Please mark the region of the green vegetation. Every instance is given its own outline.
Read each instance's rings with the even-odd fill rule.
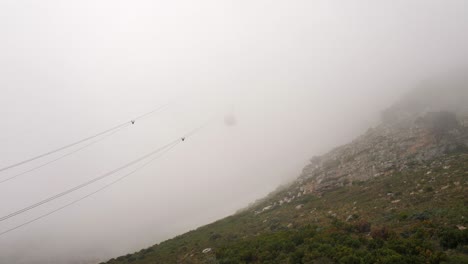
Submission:
[[[468,154],[458,153],[423,165],[415,165],[405,171],[354,183],[350,186],[338,187],[325,193],[320,197],[309,195],[302,196],[293,201],[258,214],[253,213],[283,198],[284,192],[278,192],[268,197],[255,207],[136,253],[110,260],[108,264],[126,263],[325,263],[468,263],[468,230],[464,229],[468,224],[468,198],[467,194],[468,164]],[[202,254],[204,248],[212,248],[211,252]]]
[[[414,227],[406,232],[411,235],[404,238],[385,227],[374,229],[371,236],[361,233],[358,226],[337,221],[324,230],[316,226],[308,226],[293,230],[288,230],[260,235],[219,249],[216,255],[220,263],[315,263],[381,263],[439,263],[448,258],[443,252],[435,250],[431,243],[429,234],[420,234],[419,230],[425,228],[424,224]]]

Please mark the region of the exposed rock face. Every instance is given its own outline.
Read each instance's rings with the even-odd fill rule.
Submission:
[[[425,93],[418,90],[412,93],[401,101],[383,112],[382,124],[374,128],[370,129],[366,133],[349,144],[337,148],[322,156],[313,158],[310,164],[304,168],[302,174],[297,181],[298,188],[306,193],[315,193],[319,194],[327,189],[350,184],[354,182],[397,172],[422,162],[440,157],[448,153],[468,148],[468,119],[465,111],[468,105],[468,88],[456,88],[457,94],[451,91],[433,89]]]
[[[418,88],[412,91],[388,109],[382,112],[382,122],[389,124],[393,124],[400,123],[405,120],[411,120],[414,116],[423,115],[429,112],[438,112],[445,111],[455,113],[459,115],[468,115],[468,80],[465,76],[461,78],[455,78],[452,80],[437,84],[438,83],[425,84],[423,88]]]
[[[437,89],[433,87],[426,90],[417,89],[383,112],[381,124],[374,128],[369,129],[366,133],[350,143],[337,148],[324,155],[312,158],[297,180],[290,185],[281,187],[266,198],[255,202],[250,206],[253,208],[274,196],[274,201],[267,207],[254,213],[258,214],[292,202],[303,195],[312,194],[320,197],[323,192],[334,188],[352,184],[375,177],[385,176],[423,165],[429,161],[445,156],[450,153],[459,151],[468,152],[468,79],[463,87],[460,83],[453,87]],[[397,204],[400,200],[395,200],[391,203]]]

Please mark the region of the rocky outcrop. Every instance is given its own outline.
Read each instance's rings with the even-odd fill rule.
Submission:
[[[350,185],[376,177],[391,175],[395,173],[424,166],[429,161],[441,167],[436,161],[453,152],[468,152],[468,85],[462,89],[458,86],[452,89],[440,89],[430,88],[426,91],[417,89],[383,112],[381,124],[371,129],[350,143],[336,148],[324,155],[313,157],[296,181],[287,186],[283,186],[264,199],[259,200],[249,206],[257,215],[293,202],[302,196],[309,194],[320,196],[328,190],[343,186]],[[398,199],[391,203],[399,203]],[[261,205],[269,205],[262,209]]]
[[[454,94],[444,90],[436,90],[432,89],[428,92],[424,93],[419,90],[412,93],[407,97],[384,112],[381,125],[371,129],[349,144],[337,148],[322,156],[311,159],[310,164],[306,166],[296,183],[297,188],[305,193],[320,193],[334,187],[353,184],[355,182],[398,172],[426,161],[435,159],[451,152],[468,150],[468,124],[465,112],[468,101],[468,89],[457,88],[457,92],[462,95]]]
[[[464,76],[460,77],[454,77],[450,80],[441,81],[429,83],[425,83],[420,87],[413,90],[390,107],[382,112],[382,121],[385,123],[394,125],[406,120],[411,120],[414,116],[423,115],[430,112],[438,112],[445,111],[455,113],[461,116],[468,115],[468,78]]]

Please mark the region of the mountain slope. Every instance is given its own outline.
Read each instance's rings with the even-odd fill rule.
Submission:
[[[381,250],[374,254],[380,254],[386,251],[380,263],[398,263],[391,261],[407,254],[394,248],[394,244],[402,244],[414,247],[414,254],[421,259],[415,263],[437,262],[450,255],[454,264],[468,261],[467,231],[458,230],[468,225],[468,200],[466,196],[468,172],[468,154],[452,154],[443,159],[407,171],[356,183],[352,186],[338,187],[325,193],[320,197],[306,195],[284,205],[268,208],[271,202],[284,195],[280,192],[256,207],[177,237],[134,254],[112,260],[107,263],[219,263],[248,263],[314,263],[309,261],[321,259],[319,263],[333,263],[354,255],[353,250],[357,248],[365,252],[371,252],[370,248],[375,247]],[[367,263],[376,263],[376,259],[369,255]],[[205,248],[213,248],[208,254],[201,253]],[[298,256],[303,256],[303,262],[292,260]],[[391,238],[384,238],[387,232]],[[345,252],[335,252],[339,249]],[[332,249],[326,245],[333,245]]]
[[[138,252],[111,260],[107,263],[437,263],[468,263],[468,199],[467,195],[468,177],[468,132],[465,99],[467,89],[445,87],[427,92],[413,92],[384,112],[382,124],[347,145],[341,146],[322,156],[313,158],[298,179],[234,215]]]

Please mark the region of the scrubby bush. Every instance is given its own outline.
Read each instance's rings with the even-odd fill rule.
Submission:
[[[355,230],[360,233],[367,233],[371,231],[371,223],[367,221],[364,220],[360,220],[354,224]]]
[[[391,235],[390,230],[386,227],[382,227],[378,228],[375,228],[375,229],[371,231],[371,234],[372,238],[377,239],[387,240],[390,236]]]
[[[440,244],[443,248],[448,249],[452,249],[456,248],[460,245],[461,246],[467,245],[468,243],[468,230],[465,230],[461,231],[457,229],[451,229],[445,228],[447,229],[443,229],[439,232]]]

